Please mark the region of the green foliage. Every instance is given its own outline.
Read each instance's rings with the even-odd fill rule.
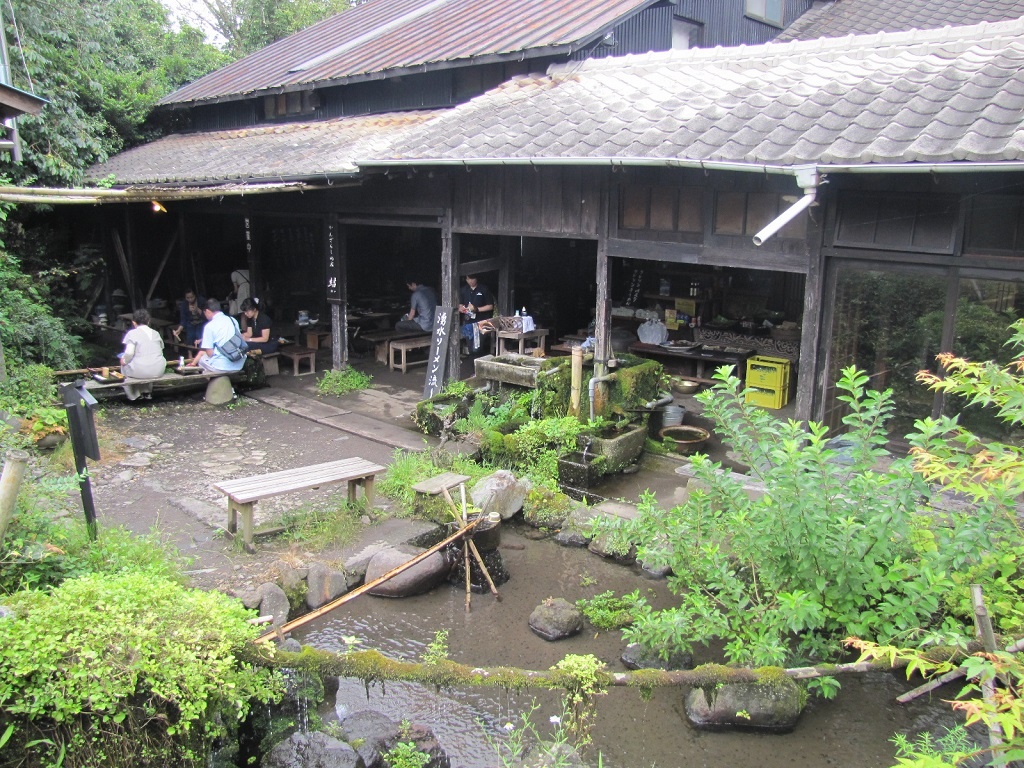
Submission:
[[[372,376],[350,367],[345,369],[328,371],[317,381],[317,388],[318,394],[339,396],[370,387]]]
[[[523,515],[527,522],[538,528],[558,528],[562,526],[577,504],[571,497],[551,487],[541,484],[535,484],[528,493],[523,505]]]
[[[429,665],[435,665],[448,659],[449,655],[448,642],[448,630],[439,630],[435,635],[434,639],[428,645],[426,650],[423,655],[423,663]]]
[[[963,570],[953,574],[954,589],[945,598],[945,608],[965,624],[970,624],[974,616],[970,588],[971,584],[982,584],[984,588],[985,602],[997,632],[1010,636],[1024,636],[1024,552],[1024,544],[1017,544],[985,553],[980,560]]]
[[[167,10],[156,0],[60,0],[44,3],[13,0],[20,34],[9,34],[14,85],[49,99],[39,116],[24,116],[19,121],[25,158],[23,166],[6,161],[9,174],[19,181],[36,180],[46,185],[65,186],[80,183],[84,169],[118,151],[153,135],[145,121],[156,102],[168,92],[226,62],[226,57],[204,41],[200,32],[187,26],[176,32],[172,29]]]
[[[384,759],[391,768],[423,768],[429,764],[431,760],[430,755],[417,749],[414,742],[400,742],[384,754]]]
[[[576,605],[587,619],[595,628],[606,631],[612,631],[624,628],[632,624],[640,607],[646,603],[637,590],[622,596],[615,596],[613,592],[609,590],[594,596],[593,598],[577,600]]]
[[[463,455],[452,455],[445,452],[438,452],[434,455],[427,451],[415,452],[396,449],[387,471],[377,484],[376,489],[388,497],[397,501],[408,511],[414,510],[416,500],[413,485],[447,471],[469,476],[472,481],[492,471],[480,465]],[[441,518],[446,520],[451,518],[447,513]]]
[[[928,732],[921,733],[914,739],[909,739],[905,734],[898,734],[891,739],[895,746],[898,766],[909,768],[935,768],[958,765],[977,750],[969,738],[966,730],[961,724],[947,730],[945,734],[936,739]]]
[[[568,416],[559,418],[546,418],[529,421],[503,439],[499,451],[489,443],[483,447],[485,458],[500,466],[507,467],[528,475],[540,482],[552,485],[557,482],[557,460],[559,456],[576,448],[577,438],[586,428],[575,417]]]
[[[237,602],[218,593],[190,590],[165,579],[137,573],[112,576],[95,574],[66,582],[49,593],[31,591],[19,593],[6,599],[16,616],[0,623],[0,723],[15,726],[11,743],[24,750],[29,739],[36,741],[33,751],[40,764],[63,762],[65,766],[150,764],[205,765],[212,742],[245,716],[253,701],[267,702],[277,698],[281,683],[275,674],[242,663],[237,654],[259,631],[246,623],[247,613]]]
[[[5,359],[12,375],[16,375],[19,367],[37,363],[60,369],[76,368],[80,341],[68,333],[64,326],[53,314],[47,303],[47,297],[36,278],[24,273],[17,258],[3,250],[0,245],[0,342],[3,346]]]
[[[888,394],[865,390],[867,376],[849,368],[837,384],[849,409],[844,439],[850,447],[841,456],[829,443],[826,428],[816,423],[779,422],[763,410],[746,406],[738,381],[720,370],[714,390],[697,395],[722,436],[767,488],[762,497],[751,500],[739,483],[702,456],[693,461],[701,487],[693,489],[686,504],[665,513],[649,493],[642,498],[638,520],[619,524],[616,535],[638,544],[638,558],[651,565],[672,567],[671,589],[680,595],[680,606],[663,611],[646,611],[625,633],[627,638],[666,653],[720,638],[728,661],[756,665],[782,665],[795,658],[829,658],[839,652],[841,640],[851,634],[874,638],[918,637],[922,631],[935,628],[945,594],[952,586],[949,571],[965,562],[977,562],[1007,526],[991,514],[947,512],[942,520],[918,511],[917,502],[931,495],[906,461],[898,460],[885,467],[885,421],[892,409]],[[946,630],[966,631],[947,622]]]
[[[500,760],[503,768],[517,768],[523,765],[528,756],[536,755],[536,761],[530,764],[542,765],[548,768],[567,768],[580,763],[574,747],[571,744],[571,737],[563,724],[565,714],[551,716],[548,721],[555,727],[547,739],[542,736],[534,722],[534,715],[541,706],[534,700],[527,711],[520,713],[518,726],[510,722],[504,723],[502,740],[496,740],[487,736],[490,745]]]
[[[281,525],[286,528],[282,536],[287,541],[301,543],[305,547],[317,550],[332,546],[342,546],[353,541],[357,536],[362,527],[361,516],[372,510],[365,510],[358,504],[343,501],[329,505],[311,505],[294,508],[282,514]]]

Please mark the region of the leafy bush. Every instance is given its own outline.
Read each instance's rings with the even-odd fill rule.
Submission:
[[[211,744],[245,716],[253,701],[267,702],[277,698],[281,682],[276,674],[242,663],[237,652],[259,633],[246,623],[247,613],[237,602],[218,593],[189,590],[169,580],[144,574],[95,575],[66,582],[49,593],[25,590],[4,601],[16,614],[0,624],[0,731],[14,727],[6,750],[31,756],[30,765],[62,764],[69,767],[103,764],[205,766]]]
[[[945,594],[954,586],[948,573],[958,562],[977,562],[1006,527],[995,514],[946,512],[941,521],[918,511],[917,503],[931,493],[905,460],[896,460],[887,469],[878,462],[887,456],[884,424],[892,408],[889,394],[866,390],[867,376],[848,368],[837,384],[851,412],[845,419],[847,451],[841,456],[831,445],[821,424],[781,423],[763,410],[747,406],[736,378],[719,371],[715,388],[698,396],[722,435],[768,489],[761,498],[750,499],[740,484],[703,456],[693,459],[697,478],[686,504],[666,512],[659,509],[652,495],[644,495],[637,521],[622,523],[615,534],[638,544],[638,558],[653,566],[670,566],[675,574],[669,585],[682,597],[680,606],[663,611],[647,610],[626,633],[627,638],[667,653],[720,637],[729,661],[757,665],[780,665],[795,658],[827,658],[839,653],[841,639],[851,634],[880,639],[915,636],[934,626]],[[943,631],[964,633],[966,629],[947,619]]]
[[[318,394],[340,396],[350,392],[368,388],[372,380],[372,376],[352,368],[327,371],[317,383]]]
[[[608,631],[618,630],[631,625],[638,613],[639,607],[646,603],[640,596],[638,590],[622,596],[616,596],[610,590],[597,595],[590,599],[581,599],[576,602],[577,606],[591,624],[598,629]]]
[[[383,755],[390,768],[423,768],[429,764],[431,760],[430,755],[417,749],[414,742],[400,742]]]
[[[59,319],[54,316],[40,290],[40,283],[32,277],[22,272],[18,258],[4,251],[0,245],[0,336],[7,364],[13,369],[32,363],[40,363],[61,369],[76,368],[80,340],[69,333]]]

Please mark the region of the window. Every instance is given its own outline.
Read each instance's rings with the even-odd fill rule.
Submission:
[[[956,224],[959,218],[957,197],[947,195],[892,195],[877,193],[849,193],[840,194],[835,238],[836,245],[842,246],[938,253],[953,253]]]
[[[745,8],[744,13],[747,17],[758,20],[777,27],[783,27],[784,4],[784,0],[745,0]]]

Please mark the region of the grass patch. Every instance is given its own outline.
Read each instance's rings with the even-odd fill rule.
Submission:
[[[352,368],[328,371],[317,381],[317,390],[319,395],[341,396],[350,392],[368,388],[371,384],[372,376]]]
[[[415,506],[415,494],[411,486],[445,472],[450,472],[470,476],[467,485],[472,485],[477,479],[493,472],[495,468],[483,466],[463,455],[453,455],[441,452],[435,455],[428,451],[414,452],[397,449],[388,470],[378,483],[376,488],[384,495],[398,502],[407,513],[411,513]]]
[[[281,516],[280,524],[287,529],[279,535],[286,541],[301,544],[306,548],[321,550],[330,546],[343,546],[352,542],[356,539],[363,527],[361,519],[363,515],[374,516],[374,511],[366,508],[363,502],[350,503],[346,501],[335,506],[327,507],[301,506],[286,512]]]

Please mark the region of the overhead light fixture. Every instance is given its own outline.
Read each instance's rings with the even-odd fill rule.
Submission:
[[[153,200],[151,203],[152,209],[154,213],[167,213],[167,209],[157,200]]]

